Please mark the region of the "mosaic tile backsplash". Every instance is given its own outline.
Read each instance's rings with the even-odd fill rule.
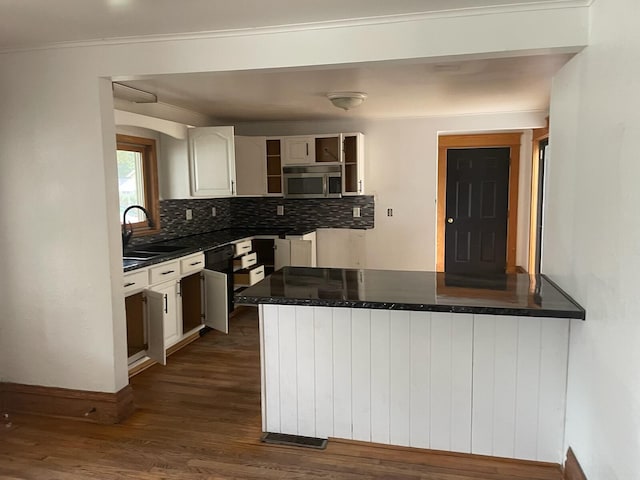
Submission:
[[[370,229],[374,227],[374,196],[356,196],[337,199],[286,199],[279,197],[241,197],[210,199],[160,200],[160,219],[162,231],[158,234],[131,239],[130,245],[136,245],[160,241],[234,227],[263,228],[295,227],[300,229],[315,228],[339,228]],[[359,207],[361,216],[353,217],[353,207]],[[186,209],[192,209],[192,220],[186,220]],[[284,207],[284,216],[277,215],[277,209],[280,205]],[[212,208],[216,208],[216,217],[212,216]]]

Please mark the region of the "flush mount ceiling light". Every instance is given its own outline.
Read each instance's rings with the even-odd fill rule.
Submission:
[[[336,92],[332,93],[328,93],[327,97],[335,107],[347,110],[354,108],[362,104],[367,97],[367,94],[362,92]]]
[[[157,96],[154,94],[116,82],[112,82],[112,88],[114,97],[124,100],[136,103],[157,103]]]

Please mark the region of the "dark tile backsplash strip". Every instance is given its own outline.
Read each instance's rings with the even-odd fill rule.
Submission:
[[[237,225],[262,228],[279,227],[314,228],[342,228],[369,229],[374,227],[374,196],[356,196],[333,199],[284,199],[280,197],[237,197],[232,199],[233,222]],[[361,207],[361,217],[353,217],[353,207]],[[276,208],[280,205],[284,206],[284,215],[278,217]]]
[[[160,220],[161,230],[159,234],[133,238],[129,244],[134,245],[144,244],[213,231],[233,227],[231,198],[220,198],[218,199],[192,199],[160,200]],[[186,209],[192,209],[192,220],[186,220]],[[216,207],[216,216],[212,217],[212,207]]]
[[[161,230],[159,234],[140,237],[131,240],[130,245],[138,245],[160,241],[234,227],[254,228],[293,227],[297,229],[320,228],[344,228],[369,229],[374,227],[374,196],[356,196],[337,199],[285,199],[281,197],[242,197],[211,199],[181,199],[160,201],[160,214]],[[361,217],[353,217],[353,207],[361,207]],[[280,205],[284,205],[284,215],[278,217],[276,208]],[[186,209],[192,209],[192,220],[186,220]],[[216,207],[216,217],[212,217],[212,207]]]

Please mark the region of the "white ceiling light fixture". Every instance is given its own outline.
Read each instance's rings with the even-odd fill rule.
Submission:
[[[148,92],[116,82],[112,82],[112,88],[114,97],[135,103],[157,103],[158,101],[157,97],[155,94]]]
[[[368,95],[362,92],[334,92],[332,93],[328,93],[327,97],[335,107],[343,109],[346,111],[350,109],[354,108],[362,104]]]

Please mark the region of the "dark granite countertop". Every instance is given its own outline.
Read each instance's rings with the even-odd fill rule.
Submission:
[[[193,235],[149,244],[155,246],[178,246],[182,248],[169,253],[161,254],[145,260],[123,260],[123,268],[126,272],[157,264],[187,255],[227,245],[242,239],[260,236],[272,236],[283,237],[287,235],[302,235],[313,232],[316,228],[282,227],[269,229],[251,228],[224,229],[202,234]],[[146,245],[130,246],[127,251],[143,250]]]
[[[544,275],[512,274],[489,276],[465,276],[434,272],[285,267],[255,285],[244,290],[235,296],[236,304],[273,304],[425,311],[542,317],[585,319],[585,310]]]

